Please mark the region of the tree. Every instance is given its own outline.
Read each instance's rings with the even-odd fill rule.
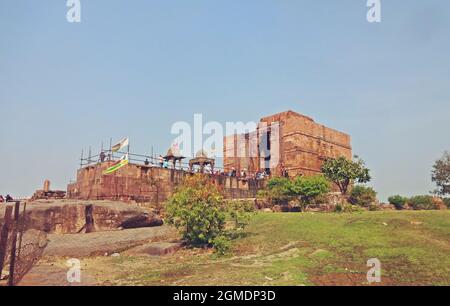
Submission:
[[[446,195],[450,195],[450,152],[445,152],[442,158],[436,161],[433,167],[432,174],[432,180],[437,186],[435,193],[439,195],[445,196]]]
[[[185,240],[190,244],[195,246],[214,245],[214,240],[225,233],[225,221],[227,212],[225,202],[217,187],[205,176],[199,174],[185,179],[183,183],[169,199],[167,205],[167,219],[170,224],[183,229],[183,235]]]
[[[336,159],[327,159],[322,166],[322,172],[325,176],[327,178],[338,186],[342,194],[345,195],[347,194],[349,186],[354,183],[368,183],[371,179],[369,169],[365,167],[364,161],[356,156],[355,155],[354,160],[349,160],[342,156]]]
[[[258,197],[262,198],[268,201],[272,204],[282,204],[288,202],[292,198],[290,188],[291,182],[288,178],[278,177],[273,177],[268,181],[267,185],[267,189],[258,191]]]
[[[309,177],[300,176],[296,177],[291,183],[289,187],[291,196],[292,195],[300,198],[303,209],[307,205],[311,204],[312,201],[318,197],[327,193],[330,191],[330,184],[328,180],[322,175],[318,175]]]

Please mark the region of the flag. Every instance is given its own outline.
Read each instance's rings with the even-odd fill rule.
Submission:
[[[128,137],[123,139],[113,146],[112,147],[112,152],[116,152],[125,147],[129,145],[129,139]]]
[[[128,154],[127,154],[124,156],[118,161],[113,164],[102,173],[105,175],[107,175],[113,173],[129,163],[129,161]]]

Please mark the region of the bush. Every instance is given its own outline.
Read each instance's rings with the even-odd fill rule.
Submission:
[[[229,237],[222,235],[215,238],[214,238],[212,243],[214,247],[216,253],[221,256],[227,255],[230,252],[231,248],[231,240]]]
[[[433,197],[428,195],[424,195],[422,196],[415,196],[409,199],[408,201],[408,205],[409,205],[415,210],[431,210],[435,209],[435,205],[433,199]]]
[[[324,195],[330,191],[330,183],[324,176],[320,175],[307,177],[299,176],[294,179],[289,186],[290,194],[299,198],[302,210],[304,210],[306,206],[312,204],[315,200]]]
[[[324,176],[320,175],[306,177],[302,176],[296,177],[289,187],[291,194],[301,197],[303,202],[309,203],[316,198],[325,194],[330,191],[330,184],[328,180]]]
[[[352,204],[343,202],[336,205],[334,211],[340,213],[349,213],[360,212],[364,210],[361,207],[353,205]]]
[[[349,201],[351,204],[359,206],[368,208],[373,204],[376,202],[376,193],[374,189],[370,187],[360,186],[355,186],[352,190],[350,194]]]
[[[267,184],[267,189],[258,191],[257,197],[266,201],[271,205],[279,205],[286,204],[292,197],[290,194],[290,187],[291,181],[287,178],[276,177],[269,180]]]
[[[254,203],[251,201],[244,201],[235,200],[227,202],[227,206],[228,212],[231,219],[234,223],[234,230],[240,230],[244,229],[249,222],[251,216],[255,211]]]
[[[450,198],[443,198],[443,200],[447,207],[450,209]]]
[[[207,177],[200,175],[196,175],[191,177],[186,178],[183,183],[169,199],[167,205],[167,219],[170,224],[183,229],[183,236],[188,244],[195,246],[213,245],[213,240],[224,233],[226,213],[227,212],[224,200],[217,188]]]
[[[390,204],[394,205],[397,210],[401,210],[405,208],[404,207],[408,200],[408,198],[399,195],[396,195],[389,197],[388,200]]]

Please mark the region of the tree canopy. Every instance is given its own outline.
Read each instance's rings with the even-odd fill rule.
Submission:
[[[432,174],[432,180],[437,186],[435,193],[441,195],[445,196],[446,195],[450,195],[450,152],[445,152],[442,158],[436,161],[433,167]]]
[[[364,161],[358,157],[356,155],[353,160],[346,159],[346,158],[342,156],[335,159],[327,159],[324,163],[322,167],[322,172],[326,178],[335,183],[339,188],[342,194],[347,194],[349,186],[353,183],[366,183],[371,180],[370,171],[365,165]]]

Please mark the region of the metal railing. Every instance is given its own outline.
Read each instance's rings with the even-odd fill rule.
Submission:
[[[125,155],[128,154],[128,159],[131,163],[145,165],[151,167],[156,167],[174,169],[191,173],[199,173],[201,168],[195,167],[191,169],[188,161],[180,160],[174,164],[171,160],[167,162],[166,167],[159,157],[132,153],[129,152],[119,151],[114,152],[110,150],[103,150],[98,154],[86,157],[81,156],[80,161],[80,168],[97,165],[102,162],[111,161],[117,161]],[[204,173],[208,174],[228,176],[231,174],[226,172],[224,168],[219,166],[214,166],[213,168],[209,167],[204,167]],[[263,178],[258,178],[255,173],[246,172],[245,176],[242,176],[237,170],[235,177],[243,179],[265,179]]]

